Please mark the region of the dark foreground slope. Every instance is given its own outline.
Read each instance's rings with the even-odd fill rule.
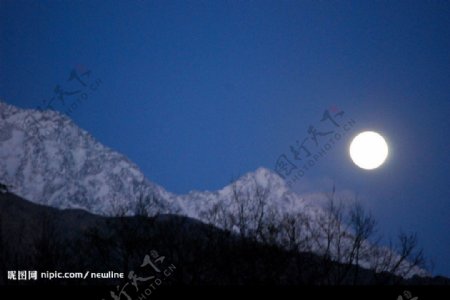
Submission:
[[[161,277],[164,286],[179,285],[187,286],[222,285],[294,285],[415,284],[450,284],[449,279],[439,277],[404,280],[391,274],[376,274],[372,271],[334,263],[316,255],[283,250],[273,245],[263,245],[251,240],[239,238],[231,234],[192,219],[171,215],[105,218],[79,210],[60,210],[34,204],[9,193],[0,194],[0,285],[122,285],[127,283],[147,284]],[[88,275],[84,278],[62,278],[50,280],[45,278],[25,281],[7,279],[7,271],[19,271],[21,270],[36,270],[39,274],[47,272],[80,272]],[[124,274],[125,279],[91,278],[92,273],[103,272],[105,277],[111,276],[110,271]]]

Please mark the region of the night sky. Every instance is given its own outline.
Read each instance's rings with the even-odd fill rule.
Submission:
[[[307,137],[309,125],[318,126],[325,110],[345,112],[344,116],[356,122],[349,132],[292,187],[298,192],[330,192],[334,181],[338,190],[352,191],[374,213],[385,236],[393,236],[400,230],[417,232],[428,257],[435,261],[435,273],[450,276],[450,183],[450,54],[450,1],[188,1],[10,1],[0,0],[0,99],[23,108],[35,108],[54,97],[57,84],[67,93],[76,89],[74,80],[68,81],[73,70],[83,74],[82,80],[100,79],[102,85],[70,113],[70,117],[102,143],[124,154],[139,166],[149,179],[176,193],[186,193],[192,190],[215,190],[227,185],[231,179],[262,166],[273,170],[278,157],[284,154],[295,163],[289,147]],[[365,129],[379,131],[387,140],[391,151],[387,162],[378,170],[368,171],[357,168],[347,155],[350,138]],[[67,112],[60,102],[54,109]],[[67,106],[74,99],[67,94]]]

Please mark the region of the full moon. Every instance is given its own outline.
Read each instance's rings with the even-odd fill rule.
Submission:
[[[376,132],[370,131],[366,131],[358,134],[352,141],[350,145],[349,153],[351,158],[355,164],[359,167],[363,169],[370,170],[375,169],[379,167],[383,164],[386,159],[388,155],[388,146],[385,140],[381,135]]]

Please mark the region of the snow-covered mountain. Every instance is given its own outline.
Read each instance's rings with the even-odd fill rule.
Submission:
[[[108,215],[122,212],[133,214],[137,202],[142,198],[149,199],[154,202],[150,206],[155,211],[177,213],[179,208],[174,196],[166,191],[161,187],[147,180],[137,166],[130,161],[124,156],[104,146],[98,142],[87,132],[79,128],[67,117],[54,111],[25,110],[0,102],[0,181],[10,186],[10,190],[22,197],[34,202],[60,208],[78,208],[102,215]]]
[[[192,192],[186,195],[176,195],[167,191],[162,187],[146,179],[138,167],[124,156],[100,144],[90,134],[76,126],[68,117],[54,111],[24,110],[0,101],[0,182],[10,185],[10,190],[22,197],[34,202],[59,208],[78,208],[102,215],[112,215],[119,211],[128,215],[134,214],[136,207],[143,201],[151,200],[151,203],[145,203],[145,207],[150,209],[149,213],[177,213],[201,219],[215,204],[228,201],[236,187],[247,193],[258,187],[270,190],[269,200],[282,209],[288,209],[289,205],[302,205],[302,199],[290,191],[284,182],[278,175],[267,169],[261,168],[238,179],[235,183],[215,192]],[[278,205],[281,200],[284,205]]]
[[[290,190],[282,178],[268,169],[260,168],[243,176],[231,184],[218,191],[195,191],[185,195],[176,195],[167,191],[162,187],[146,179],[138,167],[122,155],[100,144],[90,134],[76,126],[68,117],[53,111],[23,110],[0,101],[0,182],[9,186],[11,191],[24,198],[37,203],[59,208],[79,208],[101,215],[115,215],[120,214],[131,215],[145,211],[150,214],[163,213],[179,214],[198,219],[204,222],[248,236],[257,236],[265,242],[274,243],[323,254],[326,242],[326,238],[322,230],[327,221],[328,215],[322,207]],[[375,257],[361,257],[360,264],[370,268]],[[351,244],[351,232],[343,238],[343,244]],[[424,274],[423,270],[416,268],[407,275]],[[402,263],[403,269],[408,268],[408,263]],[[377,247],[376,251],[387,251]],[[331,249],[332,253],[337,253],[337,249]],[[370,244],[366,242],[366,247],[370,249]],[[398,274],[402,275],[400,267]]]

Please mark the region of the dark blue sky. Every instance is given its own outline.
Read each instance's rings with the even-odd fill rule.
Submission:
[[[335,105],[356,121],[352,134],[364,129],[376,130],[385,135],[389,142],[391,154],[387,163],[376,171],[368,172],[354,167],[347,154],[349,135],[344,138],[293,187],[302,192],[302,186],[314,186],[317,192],[328,192],[331,186],[320,182],[335,181],[338,188],[354,191],[379,219],[382,234],[394,235],[399,229],[417,231],[428,256],[436,261],[436,272],[450,276],[450,184],[450,135],[450,3],[434,1],[245,1],[1,1],[0,6],[0,96],[4,101],[25,108],[34,108],[53,96],[57,83],[70,90],[72,82],[67,81],[71,70],[78,65],[86,66],[103,84],[71,114],[74,121],[104,144],[125,154],[141,168],[149,179],[176,193],[223,187],[233,178],[262,166],[273,169],[279,154],[289,154],[289,146],[307,135],[309,125],[318,124],[325,108]]]

